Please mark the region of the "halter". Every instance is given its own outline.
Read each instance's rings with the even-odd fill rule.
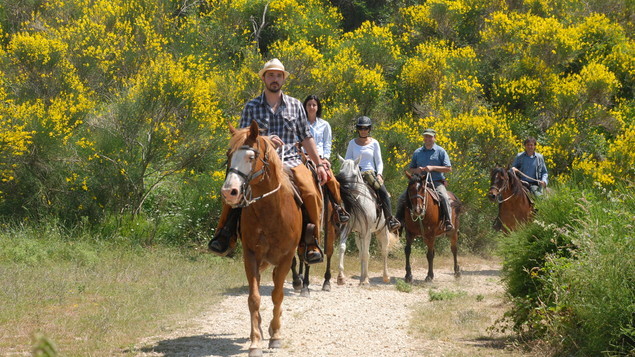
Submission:
[[[244,208],[256,202],[261,199],[271,195],[278,191],[280,189],[282,181],[280,179],[278,186],[274,189],[253,199],[252,197],[251,182],[258,177],[262,175],[268,170],[269,164],[269,151],[267,146],[265,150],[264,158],[260,159],[264,165],[260,170],[254,171],[254,166],[258,158],[259,160],[260,153],[258,149],[247,145],[243,145],[233,152],[252,150],[255,154],[255,159],[250,172],[246,174],[237,169],[232,167],[228,169],[228,173],[234,173],[241,177],[244,181],[241,185],[241,191],[242,193],[241,202],[234,206]],[[259,183],[264,180],[264,176],[257,182]],[[284,150],[282,150],[282,160],[284,157]]]

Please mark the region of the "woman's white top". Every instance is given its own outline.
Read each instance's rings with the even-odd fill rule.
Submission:
[[[361,171],[373,170],[378,174],[383,174],[383,162],[381,156],[381,151],[380,146],[377,140],[371,137],[371,141],[369,144],[361,146],[356,143],[354,139],[349,142],[348,145],[345,159],[352,159],[354,160],[361,157],[359,165]]]

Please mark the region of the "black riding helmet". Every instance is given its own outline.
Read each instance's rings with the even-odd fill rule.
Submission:
[[[360,116],[362,117],[357,118],[356,129],[368,127],[369,128],[369,132],[372,128],[372,121],[369,117],[365,116]]]

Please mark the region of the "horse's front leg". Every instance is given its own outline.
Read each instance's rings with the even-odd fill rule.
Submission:
[[[409,283],[413,283],[413,278],[411,268],[410,259],[411,251],[411,247],[413,240],[414,236],[409,232],[406,229],[406,242],[404,250],[406,263],[405,270],[406,270],[406,274],[404,278],[405,282]]]
[[[281,339],[281,320],[282,310],[281,306],[284,298],[284,283],[290,269],[292,258],[289,258],[288,260],[275,267],[273,270],[273,277],[274,287],[272,291],[273,313],[272,319],[269,326],[270,341],[269,342],[269,348],[279,348],[282,346]]]
[[[435,255],[435,249],[434,240],[435,242],[434,236],[431,237],[426,235],[425,240],[427,247],[427,253],[426,255],[428,263],[428,271],[427,275],[425,279],[426,282],[430,282],[432,281],[434,277],[433,268],[433,262]]]
[[[343,231],[340,234],[339,260],[338,272],[338,276],[337,281],[338,285],[342,285],[345,283],[344,264],[345,255],[346,249],[347,232]]]
[[[358,234],[356,241],[358,243],[361,268],[360,281],[360,285],[369,285],[369,275],[368,268],[370,256],[370,249],[371,231],[366,231],[368,232]]]
[[[255,253],[245,250],[243,254],[244,265],[249,287],[248,303],[250,314],[251,326],[249,354],[249,357],[255,357],[262,356],[262,351],[260,344],[262,337],[260,306],[261,298],[259,290],[260,278],[259,264],[256,260]]]

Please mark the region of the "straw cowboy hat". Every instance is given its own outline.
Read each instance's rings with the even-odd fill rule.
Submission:
[[[273,58],[265,63],[263,67],[258,73],[261,79],[264,75],[266,71],[280,71],[284,73],[284,79],[286,80],[290,74],[290,73],[285,70],[284,66],[280,61],[279,59],[275,58]]]

